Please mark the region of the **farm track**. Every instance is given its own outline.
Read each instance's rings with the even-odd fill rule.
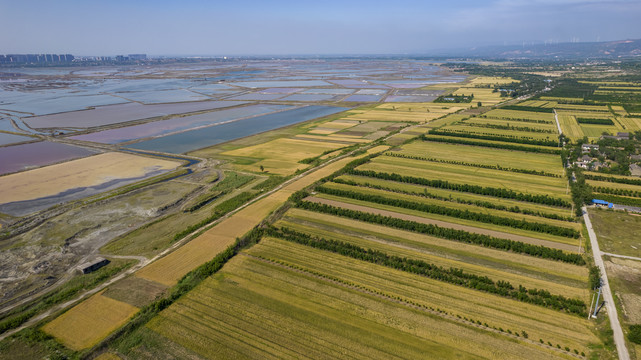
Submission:
[[[425,218],[421,217],[383,210],[331,200],[314,197],[309,197],[304,200],[312,202],[358,211],[397,218],[410,221],[414,221],[419,223],[435,225],[440,227],[466,231],[520,242],[536,245],[540,245],[555,249],[573,252],[577,252],[577,246],[570,245],[529,237],[485,229]]]
[[[434,315],[444,319],[480,329],[498,334],[545,348],[578,358],[583,359],[581,356],[568,352],[562,350],[552,346],[511,334],[505,333],[491,327],[484,326],[474,322],[462,319],[452,315],[427,308],[396,298],[369,290],[365,288],[348,284],[324,277],[302,269],[293,267],[260,257],[255,256],[241,251],[239,254],[258,261],[285,269],[336,285],[345,288],[398,304],[404,305],[413,309]]]
[[[640,257],[636,257],[623,255],[613,254],[614,253],[601,252],[602,255],[613,257],[626,259],[631,260],[641,261],[641,259]]]

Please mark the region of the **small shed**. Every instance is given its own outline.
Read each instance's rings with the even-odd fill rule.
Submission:
[[[83,274],[87,274],[95,271],[105,266],[111,262],[105,258],[99,257],[95,259],[95,260],[88,262],[82,264],[77,267],[77,270]]]

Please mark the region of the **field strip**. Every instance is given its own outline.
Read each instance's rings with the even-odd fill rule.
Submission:
[[[388,216],[401,219],[448,228],[486,235],[536,245],[540,245],[555,249],[573,252],[577,251],[579,247],[570,245],[529,237],[512,234],[463,225],[456,224],[438,220],[434,220],[421,217],[367,207],[314,197],[309,197],[304,200],[311,202],[334,206],[350,210],[360,211],[384,216]]]
[[[475,322],[469,321],[444,312],[432,309],[425,306],[421,306],[403,299],[371,290],[364,287],[326,277],[321,276],[317,274],[298,267],[289,266],[281,262],[277,262],[270,259],[252,255],[242,251],[240,254],[255,260],[301,274],[342,287],[382,299],[409,307],[413,309],[425,312],[444,319],[498,334],[535,345],[543,347],[547,349],[556,351],[579,358],[580,356],[570,353],[549,345],[497,330],[491,327],[482,325]]]
[[[70,348],[76,350],[80,350],[88,348],[96,344],[110,333],[128,321],[139,309],[132,305],[106,297],[99,293],[66,312],[54,320],[47,324],[42,328],[45,332],[53,336]]]

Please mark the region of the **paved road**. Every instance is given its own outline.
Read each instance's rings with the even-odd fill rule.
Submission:
[[[620,360],[631,360],[626,346],[623,332],[619,320],[616,308],[610,288],[609,283],[605,269],[596,235],[594,231],[585,206],[582,209],[585,223],[590,237],[591,245],[596,266],[600,269],[602,281],[603,295],[605,300],[605,304],[613,333],[614,340]]]

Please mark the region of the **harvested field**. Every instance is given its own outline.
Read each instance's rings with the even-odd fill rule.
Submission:
[[[146,157],[118,152],[111,152],[28,171],[0,177],[0,196],[2,200],[3,210],[9,213],[15,212],[20,208],[36,209],[54,204],[95,194],[166,172],[180,166],[179,162]],[[24,202],[39,200],[39,204],[28,204]]]
[[[131,276],[129,277],[109,286],[106,291],[102,293],[103,296],[129,304],[139,308],[142,308],[155,300],[164,293],[167,287],[164,285],[138,277]]]
[[[346,209],[359,211],[407,220],[425,224],[432,224],[441,227],[448,228],[487,235],[499,238],[522,242],[530,244],[539,245],[571,252],[576,252],[578,249],[578,240],[576,245],[571,245],[524,236],[470,226],[464,225],[412,215],[410,215],[399,212],[378,209],[376,208],[352,204],[345,202],[315,197],[309,197],[305,199],[307,201],[329,205]]]
[[[139,309],[129,304],[106,297],[99,293],[84,301],[69,310],[44,326],[42,330],[51,335],[73,350],[79,351],[90,347],[96,344],[106,336],[126,323]]]

